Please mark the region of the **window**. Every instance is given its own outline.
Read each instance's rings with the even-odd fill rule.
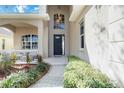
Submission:
[[[2,39],[2,50],[5,50],[5,39]]]
[[[84,23],[83,21],[80,25],[80,47],[83,48],[84,48]]]
[[[63,30],[65,25],[64,22],[64,15],[62,14],[55,14],[54,17],[54,29],[62,29]]]
[[[22,36],[22,49],[38,49],[38,36],[36,35],[26,35]]]

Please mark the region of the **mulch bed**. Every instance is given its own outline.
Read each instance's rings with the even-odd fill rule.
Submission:
[[[35,64],[17,64],[13,65],[10,69],[9,67],[8,69],[4,71],[0,70],[0,80],[2,80],[7,76],[8,76],[13,73],[17,73],[16,72],[24,70],[27,71],[31,68],[35,67],[37,65]]]

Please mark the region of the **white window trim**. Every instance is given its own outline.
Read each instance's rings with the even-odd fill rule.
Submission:
[[[22,49],[25,50],[34,50],[32,47],[33,39],[32,41],[32,36],[36,34],[27,34],[25,35],[24,35],[21,37],[25,36],[30,35],[30,41],[24,41],[26,40],[22,41],[21,39],[22,45]],[[30,49],[23,48],[23,42],[26,42],[24,43],[29,42],[30,42]],[[37,34],[36,36],[38,36]],[[38,43],[38,42],[37,41],[37,43]],[[38,49],[38,48],[37,47],[37,49]]]

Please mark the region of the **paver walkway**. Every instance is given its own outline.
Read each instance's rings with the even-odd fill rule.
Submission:
[[[47,74],[44,76],[38,81],[34,84],[29,87],[30,88],[34,88],[49,87],[63,87],[63,79],[64,69],[67,63],[67,57],[55,57],[46,59],[45,58],[45,62],[51,64],[51,66]]]

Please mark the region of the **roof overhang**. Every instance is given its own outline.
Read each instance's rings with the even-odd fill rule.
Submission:
[[[46,14],[0,14],[0,19],[38,19],[49,20],[49,16],[46,12]]]
[[[72,11],[70,16],[69,21],[75,21],[78,17],[82,11],[83,11],[86,6],[84,5],[73,5],[72,7]]]

